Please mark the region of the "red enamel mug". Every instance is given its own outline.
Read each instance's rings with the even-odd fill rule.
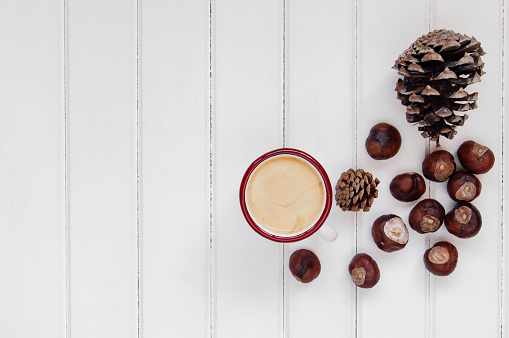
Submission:
[[[331,226],[325,223],[331,209],[333,197],[332,188],[328,175],[320,163],[310,155],[301,150],[289,148],[281,148],[266,153],[257,158],[247,169],[241,182],[239,195],[240,205],[246,221],[255,232],[264,237],[275,242],[284,243],[300,241],[312,235],[316,232],[327,241],[331,242],[336,239],[337,233]]]

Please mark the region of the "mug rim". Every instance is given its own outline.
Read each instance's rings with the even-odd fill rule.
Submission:
[[[253,230],[260,235],[270,240],[281,243],[288,243],[302,240],[314,234],[323,224],[327,218],[330,212],[332,204],[332,187],[328,176],[325,170],[317,160],[302,150],[291,148],[279,148],[268,152],[260,156],[255,160],[251,164],[247,169],[242,179],[239,194],[240,205],[245,219]],[[325,194],[325,204],[321,214],[317,221],[305,231],[293,236],[281,236],[270,233],[261,228],[253,219],[249,213],[247,206],[245,193],[249,179],[256,168],[263,162],[270,158],[279,155],[290,155],[297,156],[305,160],[313,166],[319,173],[324,184]]]

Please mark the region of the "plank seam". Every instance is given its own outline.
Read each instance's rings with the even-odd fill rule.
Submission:
[[[505,146],[504,131],[504,115],[505,107],[504,96],[505,74],[505,1],[501,1],[501,26],[502,24],[501,33],[501,71],[502,75],[501,80],[501,120],[502,130],[501,141],[502,145],[501,150],[501,166],[502,170],[501,175],[501,214],[500,237],[500,310],[500,314],[499,318],[500,322],[500,337],[504,337],[504,318],[505,320],[504,311],[504,275],[505,271],[504,266],[505,262],[504,251],[504,220],[505,222],[504,213],[504,192],[505,194],[504,185],[504,168],[505,164],[504,151]]]
[[[283,0],[282,3],[283,7],[282,20],[282,144],[283,148],[286,147],[286,0]],[[282,260],[281,264],[282,268],[282,331],[282,337],[285,338],[288,334],[287,326],[288,324],[286,320],[287,312],[286,304],[287,300],[287,286],[285,282],[286,278],[285,267],[287,244],[282,244]]]
[[[214,255],[215,249],[213,244],[214,232],[213,203],[214,199],[213,192],[213,142],[213,75],[213,46],[212,42],[213,34],[213,0],[209,0],[209,79],[209,127],[209,319],[209,336],[210,338],[214,337],[215,324],[214,321],[214,310],[215,306],[214,301],[215,294],[214,285],[214,280],[215,276],[214,269]]]
[[[355,168],[358,169],[358,104],[359,100],[358,85],[358,73],[359,67],[358,54],[359,50],[358,35],[359,34],[358,27],[359,23],[358,22],[359,18],[358,7],[358,0],[355,0],[355,4],[354,8],[355,12],[355,19],[354,24],[355,28],[354,49],[355,56],[354,57],[355,67],[354,86],[353,90],[354,94],[355,129]],[[359,337],[358,326],[359,318],[358,293],[357,286],[354,289],[354,337]],[[359,214],[355,213],[355,254],[359,253],[358,252],[358,215]]]
[[[68,66],[69,50],[68,37],[69,33],[68,16],[68,0],[63,0],[63,19],[64,23],[63,36],[63,75],[64,95],[63,99],[64,107],[64,217],[65,257],[65,311],[65,334],[66,338],[71,338],[70,307],[70,223],[70,203],[69,199],[70,193],[69,176],[70,172],[69,161],[69,123],[68,119],[69,89]]]
[[[283,0],[283,25],[282,30],[283,28],[282,37],[282,71],[283,75],[282,84],[282,123],[283,131],[282,137],[283,147],[287,146],[286,145],[286,0]]]
[[[141,326],[142,314],[141,306],[142,302],[141,275],[141,253],[142,249],[141,236],[141,183],[140,179],[141,167],[140,163],[141,141],[140,105],[140,47],[140,5],[139,0],[136,0],[136,215],[137,219],[136,228],[137,271],[137,337],[140,338],[142,334]]]

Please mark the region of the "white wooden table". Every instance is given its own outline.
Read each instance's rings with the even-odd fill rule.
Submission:
[[[504,1],[257,0],[0,0],[1,65],[0,82],[0,337],[13,337],[393,337],[509,337],[508,181],[507,97],[509,29],[508,4]],[[453,141],[444,140],[441,148],[454,152],[468,138],[489,146],[496,153],[496,166],[481,178],[484,190],[474,204],[481,210],[484,222],[480,235],[465,241],[452,236],[443,228],[433,235],[420,235],[411,230],[409,245],[400,252],[389,254],[380,251],[371,240],[371,223],[381,214],[396,213],[405,219],[414,203],[400,203],[391,197],[387,186],[394,175],[408,171],[419,171],[424,154],[433,149],[405,119],[405,110],[393,92],[398,75],[391,68],[396,57],[419,36],[439,27],[475,36],[485,49],[486,75],[471,89],[479,92],[479,105]],[[282,146],[299,148],[313,155],[324,165],[334,185],[342,172],[353,166],[371,171],[381,180],[380,195],[369,213],[343,212],[334,205],[329,220],[340,236],[331,244],[314,236],[299,243],[280,245],[259,237],[245,222],[238,203],[238,187],[245,169],[259,154]],[[363,144],[370,128],[379,121],[394,124],[404,137],[400,153],[389,161],[377,162],[368,157]],[[424,270],[422,253],[437,240],[449,240],[460,250],[458,267],[450,277],[435,277]],[[369,291],[354,287],[346,267],[356,252],[367,252],[377,260],[382,274],[379,284]],[[312,249],[322,261],[322,274],[308,286],[297,282],[288,271],[288,256],[298,248]],[[442,184],[429,184],[426,195],[440,200],[448,211],[453,206]]]

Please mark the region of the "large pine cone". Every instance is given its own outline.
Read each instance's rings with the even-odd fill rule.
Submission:
[[[485,72],[483,71],[484,63],[481,58],[485,53],[481,47],[481,43],[474,38],[448,30],[441,29],[431,32],[415,41],[396,61],[394,67],[404,78],[398,80],[396,88],[398,98],[403,105],[407,106],[406,118],[409,123],[418,123],[422,136],[430,139],[438,144],[440,136],[452,139],[457,132],[455,127],[463,125],[468,116],[460,113],[477,108],[478,93],[468,94],[464,88],[471,84],[481,81],[481,77]]]
[[[361,169],[355,170],[351,168],[346,172],[342,173],[336,185],[336,193],[335,198],[338,206],[340,206],[343,211],[369,211],[375,198],[378,197],[378,191],[376,188],[380,181],[376,178],[373,178],[372,174]]]

